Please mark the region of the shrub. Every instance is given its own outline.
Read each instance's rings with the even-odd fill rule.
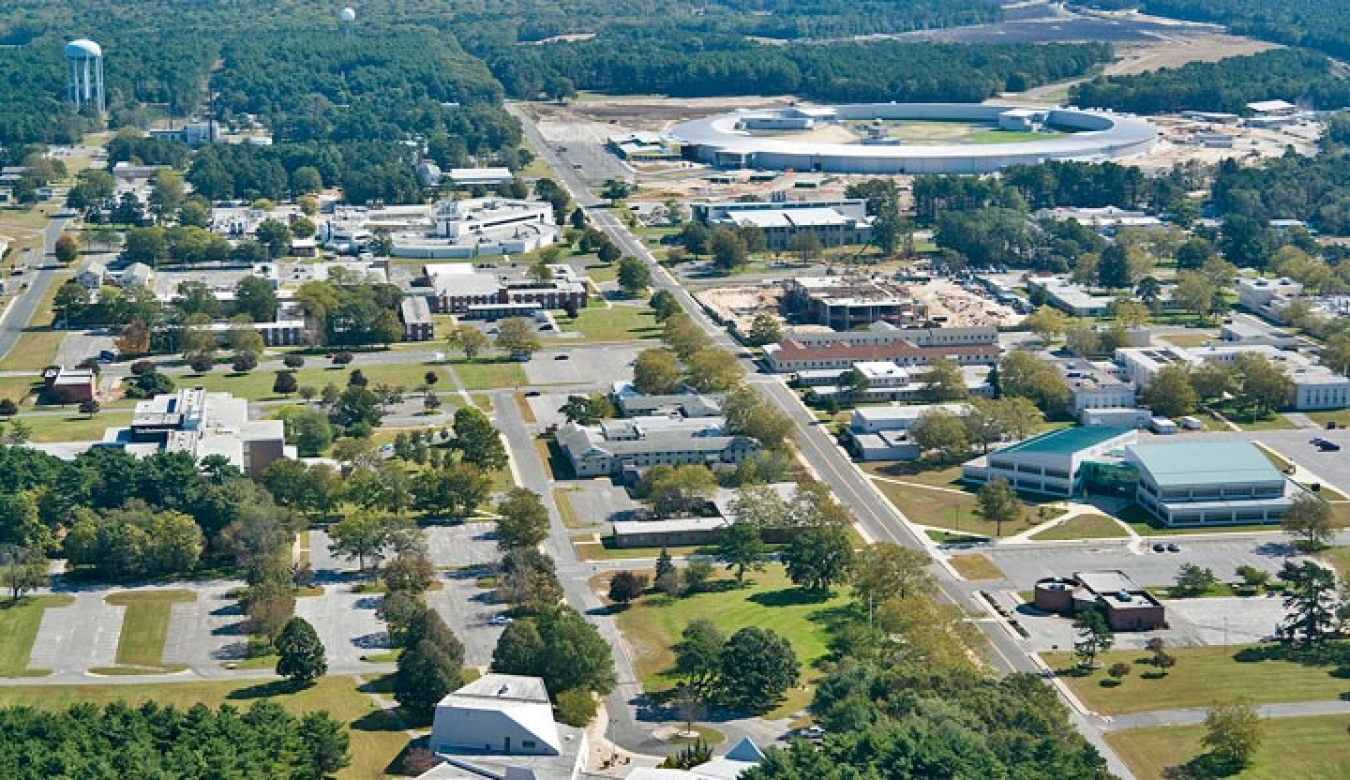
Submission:
[[[571,689],[561,692],[557,697],[556,707],[559,720],[568,725],[580,728],[586,726],[596,714],[597,706],[596,700],[589,691],[580,689]]]

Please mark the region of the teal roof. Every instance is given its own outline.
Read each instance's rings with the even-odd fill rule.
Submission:
[[[1127,449],[1159,487],[1178,486],[1202,486],[1238,483],[1282,481],[1283,476],[1259,448],[1247,441],[1203,441],[1186,443],[1132,446]]]
[[[1024,453],[1040,453],[1070,455],[1079,451],[1131,432],[1133,428],[1119,427],[1097,427],[1075,427],[1051,431],[1029,438],[1003,449],[998,450],[998,454]]]

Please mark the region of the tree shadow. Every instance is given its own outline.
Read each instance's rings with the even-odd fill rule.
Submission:
[[[394,732],[403,730],[398,721],[386,711],[382,709],[375,709],[351,722],[350,728],[357,731],[376,732]]]
[[[829,591],[815,591],[797,587],[757,594],[749,597],[748,601],[767,607],[778,607],[797,606],[822,603],[829,600],[830,596]]]
[[[1163,773],[1164,780],[1214,780],[1234,775],[1242,771],[1244,767],[1221,759],[1210,753],[1205,753],[1182,765],[1166,768]]]
[[[289,680],[271,680],[257,685],[230,691],[225,698],[233,700],[254,700],[286,695],[296,692],[296,688]]]

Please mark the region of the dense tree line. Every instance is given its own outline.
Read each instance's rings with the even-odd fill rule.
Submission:
[[[1350,57],[1350,20],[1339,5],[1312,3],[1301,0],[1126,0],[1097,0],[1091,5],[1121,7],[1140,7],[1144,12],[1189,20],[1224,24],[1234,32],[1289,45],[1306,46],[1339,57]]]
[[[1176,68],[1162,68],[1135,75],[1101,76],[1073,87],[1069,98],[1074,104],[1147,114],[1192,110],[1239,113],[1247,103],[1276,96],[1322,109],[1334,109],[1350,104],[1350,83],[1332,71],[1332,63],[1327,57],[1307,50],[1277,49],[1249,56],[1227,58],[1216,62],[1195,62]]]
[[[349,737],[343,726],[322,711],[293,716],[276,703],[263,702],[241,711],[227,704],[214,711],[200,704],[184,710],[149,702],[136,708],[120,702],[101,707],[91,704],[77,704],[63,711],[51,712],[31,707],[11,707],[0,710],[0,757],[6,776],[17,780],[59,777],[287,778],[321,780],[349,764]]]
[[[977,102],[1004,90],[1016,90],[1080,74],[1110,57],[1111,47],[1099,44],[1052,44],[1040,46],[968,45],[887,41],[781,46],[759,43],[739,35],[708,34],[691,40],[674,34],[670,29],[618,30],[584,41],[548,44],[523,51],[518,47],[487,54],[511,94],[533,98],[554,78],[564,77],[578,88],[620,93],[653,92],[682,96],[791,93],[832,101],[933,100]]]

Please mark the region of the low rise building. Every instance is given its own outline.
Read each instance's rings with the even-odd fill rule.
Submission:
[[[1043,290],[1049,304],[1076,317],[1101,316],[1106,314],[1114,300],[1111,296],[1092,294],[1081,286],[1056,277],[1033,278],[1027,280],[1027,288]]]
[[[575,780],[580,776],[588,750],[585,731],[555,723],[551,702],[543,680],[536,677],[489,673],[447,695],[436,706],[428,748],[447,764],[434,777],[458,777],[450,767],[463,771],[465,777],[543,780]]]
[[[901,342],[907,342],[919,347],[942,347],[998,344],[998,329],[993,326],[946,327],[938,328],[901,328],[879,320],[860,330],[840,331],[803,328],[788,328],[784,335],[784,340],[791,340],[805,347],[825,347],[841,344],[852,346],[881,346]]]
[[[1237,281],[1238,305],[1254,313],[1279,321],[1283,312],[1293,300],[1301,296],[1304,291],[1303,285],[1287,278],[1240,277]]]
[[[982,484],[1000,476],[1018,490],[1062,496],[1073,496],[1082,486],[1082,467],[1086,462],[1114,452],[1123,451],[1125,447],[1138,441],[1138,432],[1132,428],[1098,427],[1074,427],[1046,432],[994,451],[966,463],[962,468],[962,479]]]
[[[1148,384],[1162,367],[1171,364],[1195,365],[1205,361],[1231,364],[1244,354],[1259,354],[1285,372],[1294,383],[1295,393],[1289,408],[1298,411],[1350,408],[1350,378],[1332,371],[1305,354],[1264,344],[1234,343],[1223,342],[1190,349],[1178,347],[1146,349],[1122,349],[1117,351],[1116,360],[1124,367],[1130,380],[1139,388]]]
[[[1033,601],[1035,607],[1044,611],[1067,615],[1090,610],[1101,611],[1111,631],[1151,631],[1166,628],[1165,611],[1159,601],[1121,570],[1076,571],[1072,578],[1050,577],[1039,580],[1035,586]]]
[[[606,146],[622,159],[636,163],[678,161],[682,159],[680,146],[667,136],[651,132],[635,132],[622,135],[609,136]]]
[[[1057,364],[1063,378],[1071,393],[1070,411],[1076,415],[1087,409],[1131,408],[1135,406],[1136,387],[1118,375],[1119,368],[1112,364],[1083,360],[1067,360]]]
[[[448,174],[451,184],[456,188],[479,187],[494,187],[509,184],[514,180],[514,176],[508,168],[502,167],[490,167],[486,168],[452,168]]]
[[[859,460],[866,462],[896,460],[912,460],[922,455],[922,450],[909,434],[909,429],[925,414],[934,410],[941,410],[960,415],[966,413],[970,408],[969,404],[959,403],[873,407],[863,407],[854,410],[846,433],[850,447]]]
[[[845,343],[808,347],[790,339],[786,339],[778,344],[765,347],[766,363],[773,373],[794,373],[816,370],[848,370],[860,363],[891,363],[902,368],[925,367],[938,358],[951,360],[961,365],[996,365],[1002,352],[997,344],[982,344],[921,347],[905,340],[875,346],[851,346]]]
[[[616,408],[625,417],[640,417],[659,416],[663,417],[680,416],[686,418],[703,418],[718,417],[722,416],[723,396],[714,394],[645,395],[632,390],[631,385],[624,384],[612,394]]]
[[[769,250],[781,251],[789,249],[795,237],[812,235],[825,247],[866,244],[871,239],[872,221],[866,212],[866,202],[863,198],[831,201],[718,202],[691,205],[693,217],[709,225],[732,228],[755,227],[763,230]]]
[[[428,301],[425,297],[417,296],[407,296],[400,302],[400,313],[404,328],[404,341],[417,342],[429,341],[434,338],[434,322]]]
[[[748,770],[758,766],[765,758],[764,754],[749,737],[745,737],[723,756],[687,769],[679,769],[638,767],[627,775],[627,780],[735,780]]]
[[[92,368],[82,368],[68,369],[56,366],[46,368],[42,373],[43,385],[43,398],[49,404],[77,404],[94,400],[97,395],[98,375]]]
[[[1300,488],[1289,481],[1255,445],[1244,441],[1202,441],[1151,445],[1136,445],[1125,448],[1124,462],[1138,469],[1138,482],[1134,500],[1168,526],[1200,526],[1279,522]]]
[[[490,270],[477,268],[468,263],[443,263],[424,266],[423,273],[432,294],[429,302],[433,312],[451,313],[486,319],[502,316],[528,316],[536,309],[550,309],[585,308],[589,297],[589,279],[577,274],[566,264],[549,265],[552,279],[543,282],[530,277],[523,268],[514,270],[494,266]]]
[[[736,465],[763,449],[757,440],[741,435],[724,435],[719,424],[709,425],[709,417],[686,420],[687,425],[660,424],[656,421],[670,419],[652,417],[618,421],[624,424],[602,427],[565,424],[556,432],[557,441],[572,466],[576,477],[618,476],[628,469],[643,469],[658,465],[704,465],[714,468]]]
[[[228,462],[256,479],[269,464],[283,457],[295,457],[294,448],[285,445],[283,423],[279,420],[249,420],[247,401],[222,392],[208,392],[200,387],[190,387],[137,402],[129,426],[107,429],[100,446],[120,447],[136,455],[149,455],[158,452],[187,452],[199,461],[210,455],[222,455]]]

